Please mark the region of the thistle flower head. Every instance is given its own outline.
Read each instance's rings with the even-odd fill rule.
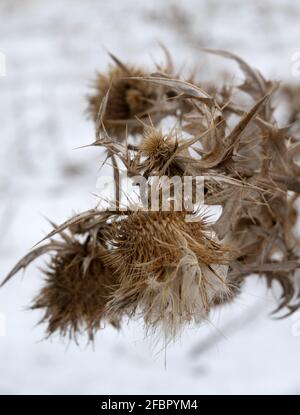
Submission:
[[[151,126],[146,128],[143,134],[139,147],[139,154],[143,159],[140,165],[145,176],[153,175],[182,176],[185,170],[185,164],[181,161],[180,156],[187,154],[184,152],[179,152],[178,146],[179,144],[179,139],[177,135],[177,131],[173,130],[166,134],[162,133],[162,129]]]
[[[215,297],[219,297],[223,293],[225,297],[230,290],[226,282],[226,265],[229,259],[227,250],[219,244],[209,232],[203,220],[191,223],[185,221],[183,212],[144,212],[138,211],[130,214],[121,220],[116,222],[111,229],[110,239],[113,248],[108,252],[105,258],[105,264],[112,269],[118,277],[120,285],[114,293],[107,309],[107,315],[113,317],[125,313],[130,316],[141,313],[148,328],[162,328],[167,338],[174,337],[184,325],[192,321],[202,321],[207,318]]]
[[[142,130],[142,124],[135,117],[145,117],[155,104],[161,94],[161,88],[139,81],[129,78],[134,77],[142,77],[146,75],[143,69],[120,64],[111,67],[107,74],[98,74],[94,86],[95,93],[88,97],[88,112],[96,123],[100,106],[107,93],[109,94],[104,117],[103,122],[105,129],[110,133],[116,136],[124,136],[127,127],[129,132],[134,133],[138,132]]]
[[[145,129],[142,140],[139,146],[141,153],[145,156],[151,158],[159,158],[160,156],[167,161],[173,153],[176,148],[176,144],[177,140],[172,134],[163,134],[162,129],[157,129],[153,127],[149,127]]]
[[[83,244],[74,241],[72,244],[66,244],[65,249],[56,252],[51,258],[49,265],[45,271],[45,284],[36,298],[32,306],[33,309],[43,309],[45,312],[41,322],[47,322],[48,327],[47,330],[49,336],[58,331],[63,336],[67,335],[71,338],[76,338],[78,334],[86,331],[90,340],[93,340],[95,332],[99,330],[104,323],[104,313],[105,307],[115,286],[115,281],[111,272],[105,267],[101,258],[101,251],[91,247],[87,241]],[[113,325],[118,326],[118,321],[115,319],[110,321]]]
[[[47,322],[48,326],[47,330],[49,335],[58,332],[62,335],[69,335],[70,338],[75,338],[79,334],[86,331],[90,340],[93,340],[95,332],[100,329],[104,322],[104,313],[105,307],[115,286],[115,281],[113,276],[105,267],[101,258],[101,252],[90,248],[88,243],[82,244],[80,242],[65,246],[65,251],[60,251],[51,257],[48,267],[45,271],[45,284],[36,298],[32,306],[33,309],[43,309],[45,312],[41,322]],[[115,319],[110,322],[117,327],[118,321]]]

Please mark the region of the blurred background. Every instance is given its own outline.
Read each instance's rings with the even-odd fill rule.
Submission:
[[[97,70],[106,71],[109,61],[107,49],[124,61],[149,65],[163,61],[163,53],[157,42],[162,41],[169,49],[178,67],[184,64],[187,68],[197,65],[204,78],[217,79],[219,72],[226,68],[236,80],[241,76],[237,66],[218,57],[207,56],[200,51],[200,47],[222,48],[238,54],[268,77],[299,85],[300,81],[291,70],[293,55],[300,51],[299,34],[300,3],[295,1],[175,0],[149,0],[145,2],[134,0],[85,0],[40,1],[0,0],[0,52],[7,62],[0,75],[0,275],[2,279],[20,257],[51,229],[46,216],[59,223],[74,213],[94,206],[96,180],[103,155],[98,148],[74,149],[93,141],[95,128],[85,115],[85,96],[90,90],[89,86]],[[276,306],[272,293],[267,293],[265,285],[253,278],[234,305],[217,310],[212,316],[211,324],[188,329],[180,339],[164,351],[146,337],[139,322],[127,324],[119,333],[110,327],[98,333],[94,346],[86,344],[85,339],[78,346],[60,338],[44,339],[44,326],[35,326],[41,315],[39,311],[32,312],[26,309],[43,282],[36,262],[28,269],[24,278],[19,274],[0,290],[0,394],[7,394],[240,394],[300,394],[300,314],[277,322],[269,316]]]

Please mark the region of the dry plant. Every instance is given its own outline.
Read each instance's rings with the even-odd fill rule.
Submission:
[[[230,257],[223,246],[217,242],[202,219],[192,223],[186,222],[182,212],[144,212],[139,211],[131,213],[124,219],[114,223],[109,232],[108,238],[113,247],[108,253],[104,261],[118,279],[119,286],[114,293],[107,307],[107,313],[113,320],[124,313],[131,316],[138,312],[143,316],[146,326],[153,329],[161,328],[166,337],[175,337],[185,323],[192,321],[199,322],[206,318],[215,301],[222,297],[226,298],[230,291],[230,287],[226,279],[227,266]]]
[[[142,127],[139,119],[147,121],[149,116],[157,123],[165,117],[176,113],[180,106],[179,101],[170,100],[172,97],[172,92],[168,87],[153,85],[137,80],[137,78],[142,78],[148,74],[143,68],[125,64],[113,55],[109,54],[113,62],[108,72],[104,74],[98,73],[92,85],[93,89],[93,93],[88,96],[88,103],[87,112],[90,118],[92,118],[97,125],[100,122],[99,117],[99,110],[101,103],[105,102],[105,112],[101,120],[103,126],[111,137],[121,141],[124,140],[127,132],[134,134],[142,131]],[[169,54],[162,44],[166,59],[166,63],[162,66],[156,65],[155,69],[158,74],[171,76],[174,75],[174,68]],[[109,100],[105,99],[109,90]]]
[[[285,316],[300,308],[300,297],[295,276],[299,267],[299,241],[294,231],[298,216],[296,205],[300,190],[299,142],[289,126],[279,128],[274,113],[275,109],[273,95],[277,94],[280,100],[288,90],[279,90],[279,83],[269,81],[240,58],[228,52],[206,49],[205,51],[236,61],[244,74],[243,85],[218,85],[207,87],[190,79],[186,81],[175,70],[169,52],[164,48],[167,63],[162,67],[156,67],[154,73],[123,63],[112,55],[113,65],[106,74],[98,74],[95,84],[95,94],[88,97],[88,110],[95,123],[95,141],[90,145],[104,148],[112,162],[116,188],[120,186],[120,169],[121,163],[129,176],[141,175],[149,185],[152,176],[205,177],[205,204],[222,206],[222,213],[214,224],[194,204],[192,216],[194,221],[186,221],[186,211],[177,212],[171,203],[169,211],[164,211],[160,203],[157,212],[143,210],[135,205],[123,211],[118,210],[119,200],[114,210],[96,208],[76,215],[54,229],[46,238],[49,242],[34,249],[15,266],[2,285],[21,269],[44,253],[54,252],[45,271],[45,284],[32,307],[44,309],[49,335],[57,331],[75,337],[86,329],[90,339],[107,322],[119,327],[125,318],[143,317],[146,330],[162,332],[166,341],[173,339],[188,323],[208,321],[210,312],[213,308],[234,300],[238,295],[246,278],[255,276],[265,279],[268,287],[281,286],[281,294],[276,311],[285,309]],[[163,121],[171,116],[175,126],[165,132]],[[293,113],[290,118],[295,122],[299,119]],[[141,187],[139,197],[145,196]]]

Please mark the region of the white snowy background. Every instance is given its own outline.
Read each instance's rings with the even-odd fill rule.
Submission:
[[[85,118],[85,96],[96,70],[105,70],[109,61],[105,48],[124,60],[150,65],[154,61],[162,61],[163,57],[157,41],[161,41],[168,46],[179,65],[185,62],[187,68],[196,62],[205,75],[216,76],[218,67],[229,66],[221,58],[205,56],[198,48],[202,46],[227,49],[239,54],[267,76],[299,84],[300,79],[291,75],[292,54],[300,50],[300,5],[299,1],[169,0],[150,0],[146,2],[134,0],[60,0],[0,0],[0,52],[6,55],[6,76],[0,76],[0,273],[1,280],[20,257],[26,253],[50,228],[45,216],[59,223],[74,213],[95,205],[95,184],[102,157],[100,149],[73,149],[91,142],[94,136],[93,124]],[[247,284],[242,295],[234,305],[220,309],[213,314],[211,325],[189,328],[175,344],[171,344],[166,351],[157,347],[145,336],[140,323],[129,323],[119,332],[109,327],[99,333],[93,347],[83,342],[78,346],[56,337],[44,341],[44,326],[35,326],[42,314],[25,310],[43,282],[36,263],[23,275],[18,275],[0,290],[0,394],[191,394],[300,394],[300,358],[299,315],[279,321],[272,320],[269,314],[275,307],[273,295],[267,292],[264,284],[255,279]],[[233,63],[230,68],[234,77],[242,77]]]

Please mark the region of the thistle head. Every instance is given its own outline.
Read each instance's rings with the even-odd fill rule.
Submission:
[[[142,157],[141,165],[145,176],[156,175],[163,176],[161,175],[174,176],[178,175],[181,176],[184,174],[185,166],[183,162],[181,161],[180,156],[185,155],[178,151],[179,140],[177,131],[173,130],[166,134],[163,133],[162,129],[151,126],[146,128],[145,128],[139,147],[139,157]]]
[[[135,79],[129,79],[133,77],[142,77],[146,75],[144,70],[140,68],[120,64],[111,67],[107,74],[98,74],[94,84],[94,93],[88,97],[88,112],[91,118],[96,122],[98,117],[99,110],[101,103],[109,90],[109,94],[103,121],[104,126],[107,132],[120,138],[120,134],[124,138],[127,129],[129,133],[136,133],[142,131],[143,127],[136,117],[141,118],[145,117],[151,111],[161,94],[161,88],[149,84]]]
[[[107,308],[107,315],[113,318],[120,315],[142,315],[147,328],[162,328],[168,339],[175,337],[185,325],[193,321],[198,322],[206,319],[216,297],[220,298],[221,292],[225,297],[230,291],[226,281],[226,272],[228,260],[228,251],[214,237],[203,220],[191,223],[185,222],[183,212],[144,212],[138,211],[130,214],[114,224],[111,230],[111,240],[112,248],[105,257],[105,264],[112,269],[119,279],[119,286],[112,296]]]
[[[104,314],[106,305],[112,292],[115,288],[115,280],[113,274],[105,267],[101,258],[102,253],[100,248],[93,247],[87,242],[83,243],[75,242],[65,242],[65,246],[54,254],[51,258],[47,268],[44,272],[45,278],[45,284],[35,299],[32,306],[33,309],[43,309],[45,312],[41,322],[46,322],[48,326],[47,331],[50,336],[56,332],[64,336],[67,335],[71,338],[76,339],[77,335],[86,332],[90,340],[93,340],[95,332],[99,330],[104,323]],[[118,326],[117,318],[110,321],[114,326]]]

